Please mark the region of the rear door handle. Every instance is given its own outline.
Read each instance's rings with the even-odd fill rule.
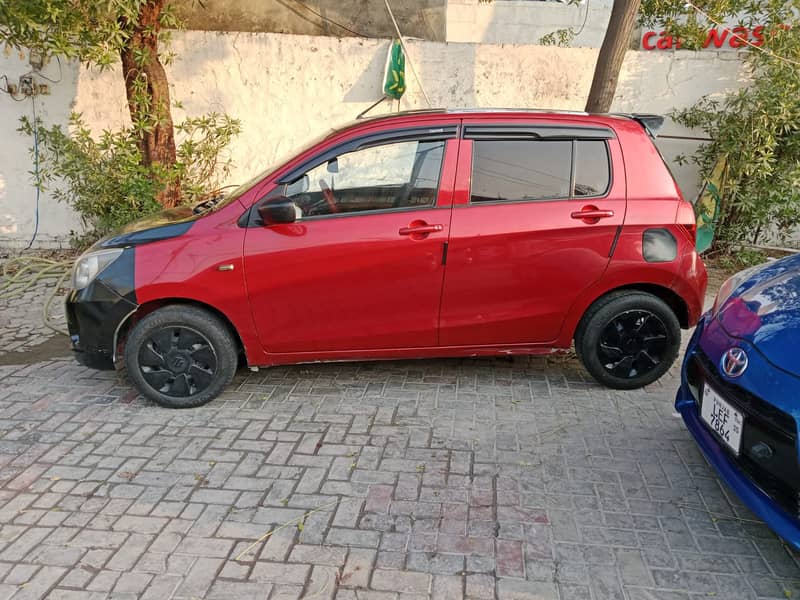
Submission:
[[[440,224],[425,224],[413,225],[413,224],[407,227],[400,228],[399,235],[406,235],[429,234],[443,231],[444,227]]]
[[[614,210],[608,210],[594,209],[588,210],[584,209],[580,211],[575,211],[571,213],[571,218],[576,219],[596,219],[609,218],[614,216]]]

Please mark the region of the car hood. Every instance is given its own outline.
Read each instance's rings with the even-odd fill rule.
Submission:
[[[181,206],[164,210],[131,222],[97,242],[96,246],[104,248],[127,247],[184,235],[191,227],[194,222],[204,215],[200,213],[196,213],[191,206]]]
[[[766,267],[758,270],[740,284],[718,310],[717,318],[724,329],[730,336],[747,341],[759,350],[771,363],[788,372],[800,376],[800,353],[796,342],[800,337],[800,254],[771,263]]]

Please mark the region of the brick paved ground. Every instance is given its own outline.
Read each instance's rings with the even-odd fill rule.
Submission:
[[[35,349],[40,354],[44,351],[50,355],[63,354],[67,346],[63,337],[44,325],[43,308],[49,297],[56,291],[56,296],[50,304],[48,312],[49,322],[56,328],[66,330],[66,321],[63,308],[64,296],[54,289],[60,278],[61,272],[46,274],[33,285],[28,285],[29,278],[24,278],[17,284],[3,286],[5,282],[0,271],[0,357],[19,354]],[[59,260],[66,257],[59,255]]]
[[[442,598],[679,600],[800,597],[798,560],[718,483],[673,412],[674,372],[651,390],[624,393],[608,391],[588,382],[572,359],[466,360],[300,366],[240,374],[230,391],[207,407],[186,411],[167,411],[138,399],[121,375],[89,371],[66,360],[0,368],[0,598],[224,598],[389,599]],[[238,561],[239,554],[270,529],[276,533]],[[277,527],[322,506],[299,525]]]
[[[649,390],[625,393],[608,391],[588,381],[574,359],[451,360],[297,366],[240,374],[231,390],[207,407],[189,411],[167,411],[138,399],[122,375],[86,370],[65,358],[41,362],[42,354],[61,355],[67,345],[59,338],[38,339],[43,286],[19,301],[0,303],[0,353],[8,349],[10,336],[22,344],[0,358],[0,598],[144,598],[410,600],[417,598],[679,600],[800,597],[799,561],[719,484],[672,410],[676,371]],[[237,560],[241,553],[271,529],[276,533]],[[295,520],[319,507],[298,526]]]

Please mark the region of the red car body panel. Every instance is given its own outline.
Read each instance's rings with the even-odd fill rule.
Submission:
[[[193,225],[190,234],[136,247],[135,280],[138,304],[145,307],[173,300],[202,303],[223,314],[237,331],[249,361],[260,365],[266,358],[253,322],[244,275],[242,249],[246,231],[237,225],[237,220],[245,209],[240,203],[235,202],[219,212],[198,220]],[[233,271],[219,271],[220,265],[233,265]]]
[[[245,270],[256,329],[268,351],[278,353],[307,351],[362,350],[391,347],[436,346],[439,308],[445,267],[442,263],[443,245],[447,240],[451,209],[447,207],[386,214],[367,214],[345,218],[350,222],[344,232],[339,219],[333,218],[249,230],[245,240]],[[397,235],[400,228],[415,224],[442,225],[442,231],[415,238]]]
[[[686,326],[695,323],[701,311],[706,282],[705,270],[694,249],[693,240],[676,220],[682,199],[675,183],[639,124],[627,118],[514,112],[475,114],[430,113],[371,120],[334,134],[263,178],[234,202],[197,220],[186,235],[140,246],[136,250],[135,281],[139,303],[148,307],[176,299],[204,304],[224,315],[238,334],[250,366],[324,360],[542,353],[568,348],[581,317],[592,302],[609,291],[623,287],[656,287],[668,290],[686,305]],[[617,137],[609,140],[613,178],[607,195],[598,198],[469,205],[472,140],[447,140],[435,207],[335,216],[267,227],[242,227],[237,223],[244,212],[273,190],[280,178],[319,153],[358,136],[408,127],[459,125],[463,123],[554,123],[573,126],[600,125],[612,128]],[[663,263],[647,263],[642,256],[642,232],[651,227],[669,228],[679,242],[678,259]],[[586,206],[614,212],[612,216],[593,222],[571,216]],[[441,225],[441,230],[422,235],[399,235],[399,229],[417,223]]]
[[[611,248],[626,211],[626,192],[625,173],[618,140],[612,139],[608,141],[613,166],[610,190],[601,198],[547,200],[543,201],[473,204],[462,194],[454,209],[440,323],[440,341],[442,345],[545,343],[554,341],[560,332],[565,308],[585,289],[601,278],[609,262]],[[472,145],[469,139],[462,142],[460,182],[469,185]],[[614,216],[597,220],[585,220],[571,217],[573,213],[584,208],[610,210]],[[483,119],[481,123],[495,123],[495,119]],[[465,118],[465,126],[477,120]]]

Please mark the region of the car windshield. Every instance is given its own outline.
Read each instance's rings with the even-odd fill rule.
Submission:
[[[298,148],[294,148],[271,163],[269,167],[261,171],[242,184],[227,186],[231,190],[226,193],[224,188],[214,197],[204,199],[192,208],[195,213],[221,209],[237,199],[259,182],[272,174],[291,159],[318,144],[340,130],[330,129],[321,136],[317,136],[303,144]]]

